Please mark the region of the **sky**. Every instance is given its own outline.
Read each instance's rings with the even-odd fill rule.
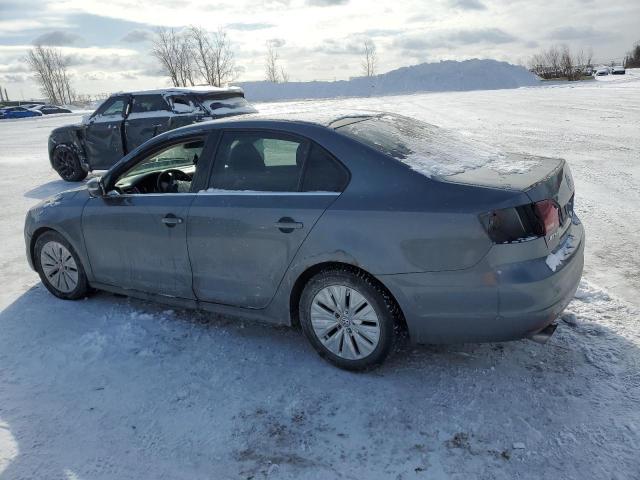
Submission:
[[[293,81],[345,79],[360,75],[363,43],[366,38],[373,40],[377,48],[379,73],[413,64],[451,59],[489,58],[523,64],[535,52],[554,44],[565,44],[575,49],[593,50],[597,62],[619,61],[640,37],[640,0],[393,0],[214,0],[10,0],[0,0],[0,86],[6,88],[11,99],[27,99],[41,96],[23,59],[34,42],[57,46],[70,58],[73,86],[77,93],[95,95],[130,89],[162,88],[170,83],[149,53],[154,30],[160,27],[184,28],[193,24],[212,31],[223,28],[229,35],[239,69],[238,81],[263,80],[267,43],[277,47],[281,63]]]

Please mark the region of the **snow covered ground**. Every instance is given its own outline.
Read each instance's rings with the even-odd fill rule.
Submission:
[[[25,211],[40,199],[69,187],[49,169],[45,142],[51,129],[80,116],[26,119],[0,122],[0,230],[3,250],[0,265],[0,479],[228,479],[293,478],[297,479],[582,478],[640,478],[640,327],[638,323],[640,275],[640,71],[629,71],[628,76],[588,82],[517,89],[259,105],[260,110],[279,111],[326,108],[382,109],[407,114],[461,132],[510,151],[560,156],[570,160],[577,188],[576,209],[587,229],[585,278],[551,342],[544,346],[527,341],[480,345],[405,347],[380,369],[363,375],[339,371],[320,360],[297,331],[254,325],[240,320],[193,312],[168,310],[161,306],[101,293],[78,303],[55,300],[27,267],[23,251],[22,228]]]

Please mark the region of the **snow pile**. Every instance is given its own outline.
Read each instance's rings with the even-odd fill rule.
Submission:
[[[504,89],[536,85],[540,82],[538,78],[523,67],[493,60],[484,60],[474,59],[460,62],[456,61],[444,61],[437,63],[425,63],[413,66],[400,68],[374,77],[357,77],[349,80],[329,82],[323,81],[274,83],[265,81],[240,83],[249,101],[268,101],[272,100],[375,96],[412,93],[428,91],[458,91]]]

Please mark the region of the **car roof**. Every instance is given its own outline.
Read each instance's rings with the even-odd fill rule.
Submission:
[[[160,94],[194,94],[198,95],[217,94],[234,93],[245,94],[242,88],[237,86],[225,87],[199,86],[194,86],[192,87],[173,87],[161,89],[145,90],[140,91],[120,92],[113,95],[120,95],[124,94],[135,95]]]

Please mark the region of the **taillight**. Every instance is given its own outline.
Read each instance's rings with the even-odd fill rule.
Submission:
[[[534,210],[541,223],[543,228],[542,233],[544,235],[548,235],[556,231],[560,226],[559,208],[555,202],[549,199],[534,203]]]
[[[518,242],[552,234],[559,228],[560,224],[559,208],[553,200],[544,200],[531,204],[517,207],[495,210],[479,217],[492,241],[496,243],[507,243]]]

